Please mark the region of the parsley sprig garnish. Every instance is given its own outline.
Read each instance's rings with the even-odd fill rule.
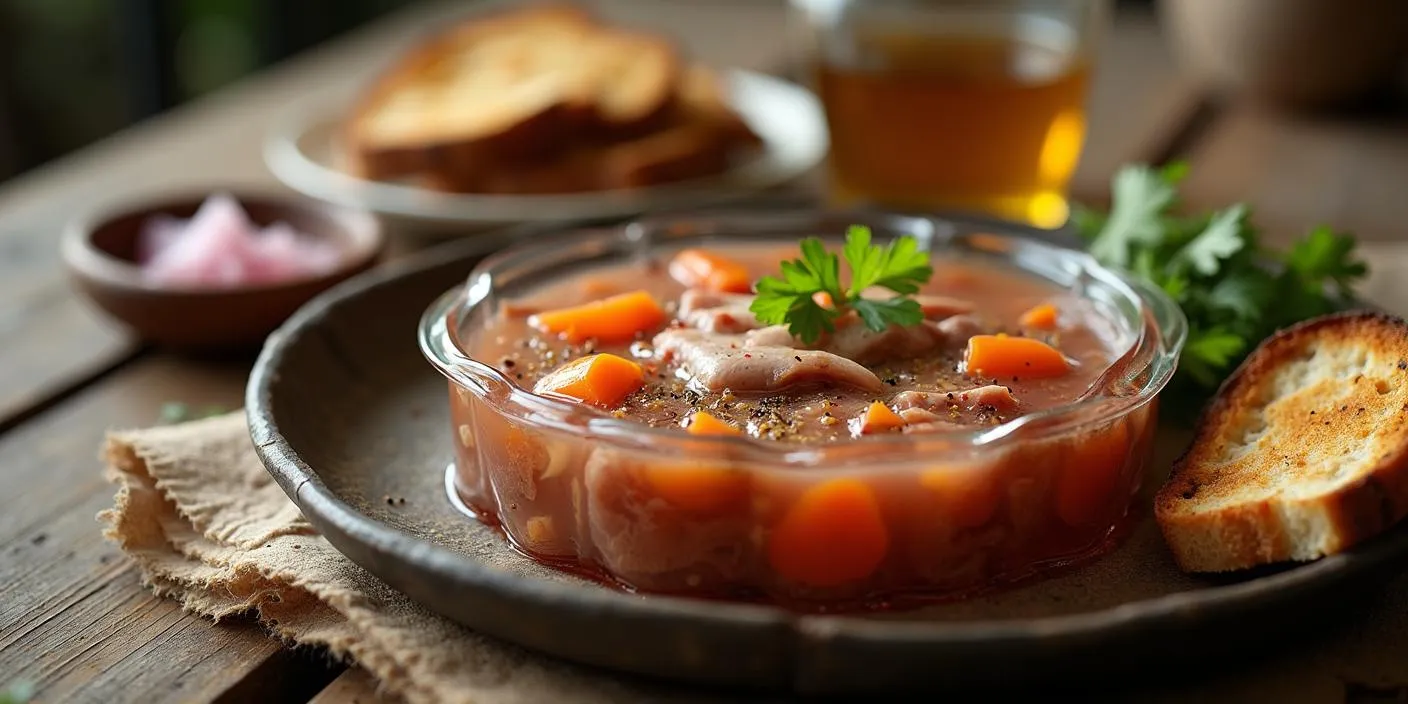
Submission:
[[[916,239],[906,236],[897,238],[882,246],[871,245],[872,233],[868,227],[856,225],[849,228],[842,253],[850,272],[850,282],[843,287],[840,275],[840,261],[818,238],[810,237],[800,241],[802,258],[781,262],[781,278],[765,277],[757,282],[757,296],[749,308],[761,322],[774,325],[786,324],[790,333],[806,344],[813,344],[824,334],[834,332],[837,320],[852,310],[872,331],[883,331],[892,325],[907,326],[920,323],[924,317],[918,302],[910,298],[933,275],[928,253],[920,250]],[[886,298],[863,297],[862,292],[873,287],[888,289],[897,295]],[[826,294],[832,304],[823,306],[816,294]]]
[[[1178,185],[1188,172],[1182,163],[1159,169],[1141,165],[1127,166],[1114,177],[1110,212],[1076,210],[1075,225],[1088,244],[1088,251],[1104,264],[1127,269],[1158,286],[1179,304],[1189,321],[1189,337],[1180,358],[1179,372],[1164,397],[1192,410],[1202,403],[1261,340],[1283,327],[1348,306],[1354,283],[1367,273],[1366,265],[1356,258],[1354,237],[1318,226],[1283,250],[1262,243],[1247,205],[1238,203],[1211,213],[1179,215]]]

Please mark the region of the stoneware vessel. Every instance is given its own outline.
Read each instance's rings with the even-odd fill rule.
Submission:
[[[334,239],[345,254],[337,267],[328,274],[281,283],[231,288],[180,288],[158,285],[144,279],[135,258],[138,241],[145,221],[159,213],[189,219],[209,195],[205,193],[172,196],[153,202],[115,206],[78,218],[67,227],[62,243],[62,257],[75,285],[99,307],[128,326],[145,341],[176,348],[207,351],[255,347],[302,304],[333,285],[373,266],[384,247],[383,230],[375,217],[365,212],[287,196],[238,192],[232,194],[254,223],[262,227],[281,220],[309,236]]]

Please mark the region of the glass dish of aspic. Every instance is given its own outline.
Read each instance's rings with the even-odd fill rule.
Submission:
[[[419,331],[422,350],[448,381],[455,460],[453,491],[480,520],[498,526],[516,549],[542,562],[635,591],[766,602],[807,610],[836,610],[961,597],[1096,557],[1109,547],[1130,507],[1152,448],[1157,394],[1171,376],[1186,330],[1180,311],[1163,293],[1099,266],[1085,254],[1036,240],[1019,229],[966,226],[958,221],[897,216],[792,212],[641,221],[619,228],[577,231],[515,247],[485,261],[426,311]]]

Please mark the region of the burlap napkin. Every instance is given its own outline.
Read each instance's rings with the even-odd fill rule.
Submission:
[[[102,513],[108,535],[141,565],[144,578],[158,594],[180,600],[187,609],[217,620],[252,613],[276,635],[293,643],[325,647],[338,657],[353,659],[377,677],[383,689],[410,702],[472,702],[476,704],[570,702],[738,701],[737,697],[708,696],[572,666],[487,638],[424,610],[350,562],[315,532],[265,471],[254,453],[242,412],[191,423],[110,434],[105,450],[109,477],[119,486],[114,508]],[[1257,663],[1249,659],[1244,669],[1211,681],[1192,681],[1200,672],[1179,672],[1132,697],[1139,701],[1266,701],[1289,702],[1408,701],[1408,577],[1401,577],[1387,588],[1383,598],[1312,649]]]

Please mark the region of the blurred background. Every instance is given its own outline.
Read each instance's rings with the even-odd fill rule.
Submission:
[[[0,0],[0,182],[108,135],[124,127],[207,93],[254,71],[354,29],[389,12],[424,0]],[[1151,0],[1121,0],[1120,5],[1149,5]],[[656,0],[664,6],[673,0]]]
[[[123,128],[216,89],[258,69],[351,30],[390,11],[414,4],[415,0],[35,0],[0,0],[0,182]]]

